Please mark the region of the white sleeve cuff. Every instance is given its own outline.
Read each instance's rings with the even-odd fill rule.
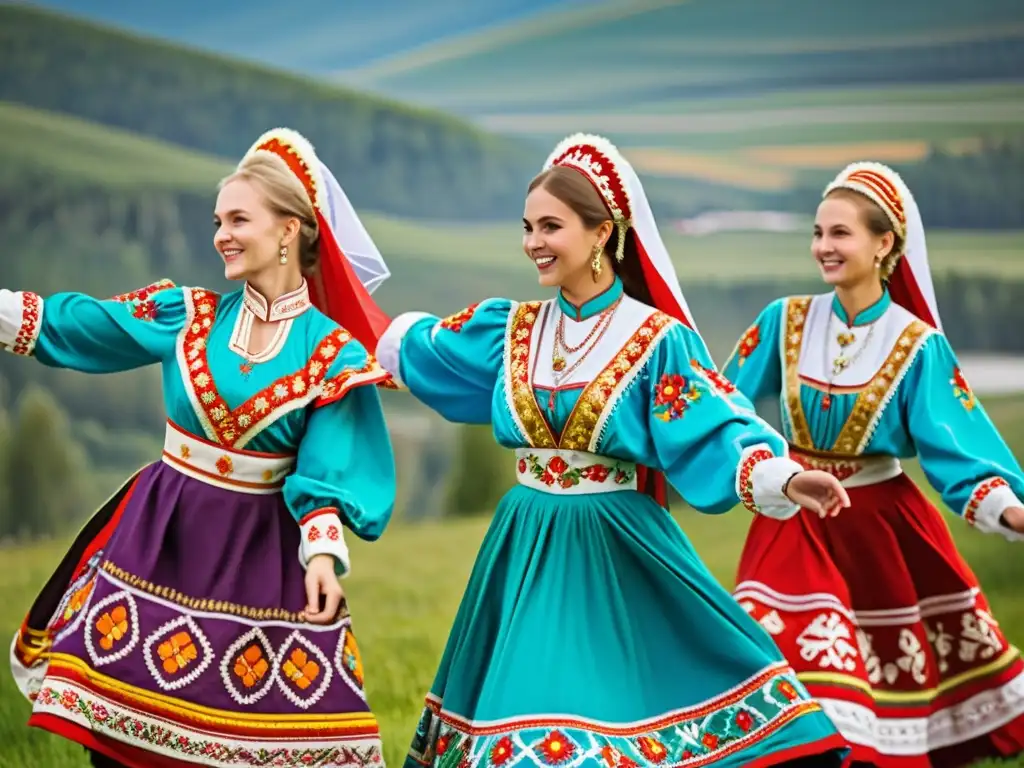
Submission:
[[[341,567],[341,576],[347,576],[350,571],[350,559],[348,547],[344,539],[343,526],[337,512],[333,509],[325,508],[306,515],[300,522],[300,541],[299,558],[303,568],[307,567],[311,559],[316,555],[327,554],[333,556]]]
[[[799,512],[799,506],[792,502],[782,491],[784,485],[796,473],[803,471],[803,467],[788,457],[776,457],[767,444],[760,444],[747,448],[743,453],[737,471],[736,488],[738,496],[745,507],[752,512],[781,520],[789,519]]]
[[[1003,478],[993,476],[976,485],[967,503],[963,515],[967,522],[984,532],[999,534],[1011,541],[1024,541],[1024,536],[1002,525],[999,518],[1007,508],[1015,506],[1024,506]]]
[[[411,327],[420,320],[431,315],[421,312],[406,312],[394,318],[379,340],[374,355],[380,365],[390,373],[395,384],[400,387],[404,386],[400,378],[400,351],[402,340]]]
[[[13,292],[0,288],[0,347],[18,355],[29,356],[33,353],[42,325],[43,301],[37,294],[29,292]]]

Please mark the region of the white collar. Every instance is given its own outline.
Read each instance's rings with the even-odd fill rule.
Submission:
[[[266,298],[247,282],[244,287],[243,294],[243,303],[245,308],[255,317],[265,322],[271,322],[296,318],[312,306],[307,282],[304,278],[298,289],[278,297],[269,307]]]

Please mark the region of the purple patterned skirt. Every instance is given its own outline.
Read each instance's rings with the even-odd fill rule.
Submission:
[[[298,621],[305,604],[304,571],[299,559],[299,526],[288,512],[279,493],[260,495],[225,489],[188,476],[164,462],[149,465],[127,483],[85,527],[28,614],[12,650],[12,666],[20,687],[34,703],[30,724],[58,733],[130,766],[362,766],[383,764],[377,723],[365,700],[361,659],[345,606],[334,624],[320,627]]]

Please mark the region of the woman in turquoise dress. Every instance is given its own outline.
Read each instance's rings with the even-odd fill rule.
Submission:
[[[344,528],[370,541],[383,534],[395,497],[394,463],[377,388],[390,379],[369,353],[384,318],[363,285],[376,286],[388,273],[337,183],[304,138],[282,128],[261,137],[219,191],[214,242],[228,277],[244,284],[229,294],[161,283],[104,301],[73,292],[42,298],[31,292],[0,291],[0,343],[47,366],[105,374],[153,365],[161,365],[167,418],[162,458],[134,475],[86,525],[29,611],[12,647],[12,669],[18,685],[33,704],[30,724],[83,744],[96,766],[376,766],[382,761],[378,726],[364,696],[361,660],[338,577],[351,571]]]
[[[806,472],[785,457],[785,441],[755,416],[749,404],[718,374],[688,313],[637,175],[608,141],[580,134],[558,146],[526,200],[524,248],[544,284],[561,290],[549,301],[487,300],[445,319],[413,313],[398,317],[380,339],[377,358],[412,394],[452,422],[491,423],[498,443],[514,450],[519,482],[501,501],[482,545],[406,762],[407,768],[524,765],[606,766],[694,766],[841,765],[845,744],[763,631],[713,579],[664,505],[662,472],[694,507],[709,514],[723,513],[743,502],[754,513],[787,517],[805,503],[831,515],[846,501],[840,484],[824,473]]]
[[[815,296],[791,296],[769,304],[741,339],[723,371],[750,400],[779,397],[791,456],[803,465],[831,472],[848,487],[852,506],[833,520],[802,513],[785,521],[754,518],[740,563],[735,598],[770,632],[802,680],[851,743],[854,763],[896,768],[962,767],[984,757],[1013,755],[1024,751],[1024,663],[997,623],[975,575],[959,553],[938,510],[902,470],[900,459],[917,456],[926,476],[948,507],[980,531],[1024,541],[1024,473],[972,390],[941,327],[929,270],[921,217],[909,189],[892,169],[876,163],[856,163],[844,169],[826,189],[816,219],[811,251],[832,291]]]

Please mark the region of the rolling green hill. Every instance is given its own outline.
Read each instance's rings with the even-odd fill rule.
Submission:
[[[4,50],[0,100],[69,115],[218,157],[238,158],[264,130],[284,124],[307,135],[358,206],[405,216],[472,219],[505,217],[519,206],[523,189],[544,158],[537,150],[489,135],[469,124],[431,110],[409,107],[323,82],[119,32],[25,6],[0,4],[0,50]]]
[[[859,158],[906,163],[923,160],[932,144],[964,148],[977,139],[1024,135],[1024,10],[1016,0],[979,0],[970,4],[948,0],[863,0],[855,4],[821,3],[809,0],[644,0],[597,3],[444,40],[339,73],[337,78],[402,99],[463,115],[496,132],[549,142],[578,129],[607,133],[630,150],[639,170],[675,178],[701,179],[753,190],[788,189],[805,170],[830,169]]]

